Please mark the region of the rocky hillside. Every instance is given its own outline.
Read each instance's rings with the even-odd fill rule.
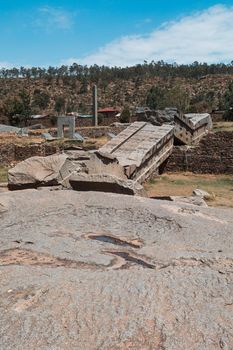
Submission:
[[[23,89],[26,94],[27,102],[30,106],[30,110],[31,114],[49,113],[61,113],[65,112],[78,111],[82,113],[90,113],[92,100],[92,82],[86,82],[84,83],[75,77],[57,77],[48,79],[44,78],[0,78],[0,117],[2,121],[5,116],[14,113],[14,108],[20,98],[19,96]],[[116,79],[107,83],[99,81],[98,86],[99,107],[116,106],[123,108],[127,106],[133,110],[136,106],[145,105],[147,96],[150,89],[155,86],[169,90],[173,88],[180,87],[187,93],[190,101],[198,111],[206,110],[218,107],[222,95],[228,87],[229,83],[233,81],[233,75],[210,75],[200,78],[156,77],[149,77],[130,79]]]

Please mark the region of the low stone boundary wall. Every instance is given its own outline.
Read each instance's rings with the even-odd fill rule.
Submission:
[[[120,118],[118,117],[108,117],[100,116],[99,119],[99,126],[109,126],[114,123],[116,122],[120,122]],[[93,126],[93,118],[76,118],[76,127],[89,127]],[[130,119],[130,121],[131,123],[137,120],[137,117],[133,116]]]
[[[5,165],[7,166],[13,163],[18,162],[24,160],[33,156],[47,156],[59,152],[63,149],[64,146],[46,142],[41,143],[21,145],[12,143],[0,144],[0,165]],[[109,133],[112,133],[116,135],[120,132],[126,128],[126,126],[122,125],[123,126],[101,127],[83,128],[79,128],[78,131],[83,137],[96,138],[100,137],[105,136]],[[35,136],[37,132],[36,133],[32,131],[30,134]],[[51,132],[53,134],[52,129]]]
[[[46,143],[38,144],[19,145],[11,143],[7,144],[0,145],[0,164],[3,165],[10,165],[11,163],[18,162],[24,160],[33,156],[46,156],[59,152],[59,147],[57,146]]]
[[[82,135],[83,137],[96,138],[100,137],[105,136],[109,133],[111,133],[117,135],[127,127],[127,125],[124,125],[120,126],[105,126],[97,127],[85,128],[87,127],[80,128],[76,128],[76,131]]]
[[[123,124],[120,126],[111,126],[91,127],[84,127],[78,128],[76,127],[75,131],[81,134],[81,136],[85,137],[94,138],[105,136],[109,133],[112,133],[116,135],[126,128],[129,124]],[[41,130],[30,130],[29,133],[30,136],[38,136],[41,134]],[[57,129],[53,128],[47,130],[52,136],[57,137]]]
[[[163,168],[163,172],[173,172],[188,171],[196,173],[227,174],[233,174],[233,132],[222,131],[224,132],[210,133],[203,138],[197,146],[175,146],[172,154]]]

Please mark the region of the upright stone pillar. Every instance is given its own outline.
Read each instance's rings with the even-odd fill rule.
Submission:
[[[93,87],[93,108],[94,122],[94,126],[98,126],[98,108],[97,93],[97,87],[95,84]]]

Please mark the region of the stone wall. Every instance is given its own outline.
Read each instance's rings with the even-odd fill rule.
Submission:
[[[76,127],[89,127],[93,126],[93,119],[92,117],[90,118],[76,118]],[[102,126],[107,126],[115,122],[119,122],[119,117],[109,117],[107,118],[103,116],[102,118],[102,115],[100,119],[99,117],[99,125]]]
[[[79,133],[84,137],[95,138],[105,136],[109,133],[112,133],[116,135],[123,130],[129,125],[127,124],[122,124],[119,126],[109,126],[89,127],[82,127],[78,128],[76,127],[75,131]],[[41,134],[41,131],[36,130],[30,130],[29,133],[30,136],[37,136]],[[52,136],[57,137],[57,129],[53,128],[52,129],[48,129],[48,131]]]
[[[12,143],[8,144],[0,144],[0,165],[8,165],[14,162],[15,156],[15,145]]]
[[[120,122],[120,118],[118,117],[107,117],[101,116],[101,119],[99,116],[99,125],[100,127],[105,126],[109,126],[114,123],[116,122]],[[93,118],[76,118],[76,127],[89,127],[93,126]],[[137,117],[133,116],[132,115],[130,122],[133,122],[137,120]]]
[[[100,137],[105,136],[109,133],[112,133],[116,135],[118,134],[125,129],[128,125],[123,125],[119,126],[106,126],[94,127],[88,128],[84,127],[76,129],[76,131],[82,135],[83,137],[96,138]]]
[[[224,120],[224,115],[225,111],[213,111],[211,114],[211,118],[213,122],[225,121]]]
[[[9,165],[12,163],[18,162],[24,160],[33,156],[45,156],[53,154],[59,151],[59,150],[58,146],[53,145],[45,143],[39,144],[18,145],[16,144],[11,143],[7,144],[1,144],[0,147],[0,164],[3,165]]]
[[[57,117],[53,116],[49,117],[36,119],[30,121],[30,125],[41,124],[46,128],[53,128],[57,126]],[[85,127],[92,127],[93,125],[93,119],[92,117],[88,118],[83,118],[75,117],[76,127],[80,128]],[[120,122],[120,118],[118,117],[110,117],[100,116],[99,119],[99,126],[109,126],[114,123],[116,122]],[[131,118],[131,122],[133,122],[137,120],[137,116],[132,116]]]
[[[24,160],[33,156],[45,156],[60,152],[63,148],[62,143],[60,146],[49,143],[43,142],[45,143],[28,144],[24,145],[15,144],[11,142],[12,143],[0,144],[0,165],[5,165],[7,166],[14,163]],[[112,133],[116,135],[120,132],[126,128],[126,124],[121,126],[101,127],[83,128],[77,129],[83,137],[96,138],[100,137],[105,136],[109,133]],[[35,131],[33,131],[29,134],[34,135]]]
[[[233,132],[223,131],[225,132],[210,133],[203,138],[197,146],[175,146],[172,154],[163,168],[163,172],[171,172],[188,171],[196,173],[229,174],[233,174]]]

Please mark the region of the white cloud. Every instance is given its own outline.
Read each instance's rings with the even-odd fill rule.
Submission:
[[[66,30],[71,28],[73,24],[73,15],[69,12],[61,8],[52,7],[48,6],[44,6],[38,10],[38,17],[36,21],[35,22],[36,26],[38,26],[44,28],[48,30],[59,29],[66,29]]]
[[[9,62],[4,61],[0,61],[0,69],[3,68],[7,69],[11,69],[11,68],[15,67],[15,65]]]
[[[70,59],[65,62],[76,62],[89,65],[93,64],[115,66],[121,66],[132,65],[145,61],[153,61],[163,60],[167,62],[188,63],[195,61],[212,63],[215,62],[229,62],[233,60],[233,47],[232,43],[233,33],[233,27],[232,23],[233,13],[233,6],[228,7],[223,5],[217,5],[201,12],[197,12],[189,16],[186,16],[176,21],[166,23],[147,35],[127,36],[123,37],[111,42],[100,48],[95,52],[80,59]]]

